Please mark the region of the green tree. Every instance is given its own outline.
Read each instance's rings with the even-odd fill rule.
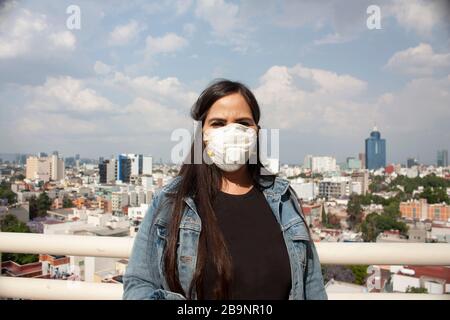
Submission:
[[[426,288],[416,287],[412,287],[408,286],[406,290],[406,293],[428,293],[428,290]]]
[[[449,204],[450,203],[449,198],[446,191],[447,190],[442,187],[432,187],[428,186],[426,187],[425,187],[423,192],[419,194],[419,198],[424,198],[428,201],[427,202],[431,204],[445,202]]]
[[[48,196],[46,192],[44,192],[40,194],[37,200],[37,211],[38,209],[37,215],[41,217],[43,217],[47,215],[47,210],[49,210],[51,206],[52,201],[51,200]]]
[[[8,204],[12,204],[16,203],[17,196],[11,189],[11,184],[7,183],[2,183],[0,186],[0,199],[4,199],[3,198],[7,199],[8,203]]]
[[[355,281],[354,282],[355,284],[364,285],[366,282],[368,275],[367,273],[368,265],[350,265],[349,267],[353,273],[355,277]]]
[[[328,223],[327,214],[325,213],[325,209],[323,204],[322,207],[322,215],[321,213],[322,219],[322,224],[325,225]]]
[[[362,231],[364,241],[368,242],[372,242],[376,241],[378,234],[387,230],[399,230],[402,235],[406,235],[408,230],[407,225],[403,222],[399,221],[394,217],[387,213],[378,214],[376,213],[370,213],[366,218],[361,224],[361,233]]]
[[[8,214],[1,218],[0,221],[1,232],[12,232],[29,233],[30,231],[27,225],[17,219],[17,217],[11,214]],[[2,253],[2,261],[7,261],[11,260],[19,264],[25,264],[38,261],[38,255],[34,254],[7,253]]]
[[[400,211],[399,207],[400,203],[398,200],[394,199],[391,200],[391,201],[384,206],[383,210],[385,214],[395,219],[399,217],[400,217]]]
[[[378,214],[376,213],[371,213],[366,216],[366,219],[362,222],[361,227],[361,231],[363,236],[363,240],[367,242],[373,242],[375,241],[377,236],[380,232],[377,227],[377,218]]]
[[[26,177],[22,174],[17,174],[19,175],[15,175],[13,178],[14,181],[23,181],[25,178]]]
[[[329,228],[336,229],[340,229],[340,221],[338,217],[334,214],[332,214],[328,213],[327,218],[327,223],[326,227]]]
[[[35,195],[32,195],[29,199],[29,215],[31,220],[32,220],[38,216],[38,204],[37,199]]]
[[[349,199],[347,207],[348,218],[348,222],[351,229],[355,229],[362,221],[363,217],[363,213],[361,205],[361,201],[359,196],[355,194],[352,194]]]
[[[63,208],[72,208],[74,207],[73,203],[68,197],[64,196],[63,201]]]

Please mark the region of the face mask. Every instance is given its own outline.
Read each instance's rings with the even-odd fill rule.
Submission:
[[[231,123],[231,124],[218,128],[213,128],[209,129],[204,132],[204,140],[206,144],[206,153],[210,158],[221,170],[229,172],[235,171],[242,167],[248,160],[251,154],[254,154],[257,140],[257,132],[252,128],[236,123]]]

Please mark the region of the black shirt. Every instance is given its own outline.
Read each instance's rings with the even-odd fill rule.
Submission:
[[[289,257],[280,226],[275,217],[263,193],[254,186],[248,193],[241,195],[235,195],[219,192],[214,202],[213,207],[221,230],[224,236],[227,247],[232,259],[233,268],[232,299],[266,299],[283,300],[288,299],[291,287],[291,271]],[[215,284],[215,272],[211,260],[207,260],[204,281],[204,287],[205,299],[213,299],[213,288]]]

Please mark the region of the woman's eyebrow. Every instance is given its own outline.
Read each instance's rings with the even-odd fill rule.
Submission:
[[[220,121],[224,122],[228,121],[224,118],[220,118],[217,117],[213,118],[212,118],[207,121],[210,123],[214,121]]]
[[[208,120],[208,123],[211,123],[215,121],[223,122],[227,122],[227,120],[228,119],[224,118],[215,117]],[[242,118],[237,118],[233,120],[235,121],[246,121],[253,122],[253,118],[249,117],[240,117]]]
[[[238,118],[234,120],[236,121],[248,121],[253,122],[253,118],[249,117],[241,117],[243,118]]]

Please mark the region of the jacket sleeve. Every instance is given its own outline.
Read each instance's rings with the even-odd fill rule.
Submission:
[[[325,290],[320,261],[314,243],[311,238],[309,249],[306,274],[306,280],[304,284],[305,288],[305,300],[328,300],[327,294]]]
[[[318,254],[313,240],[310,235],[309,245],[307,247],[307,260],[304,281],[304,286],[305,300],[327,300],[328,298],[325,288],[322,273],[321,266]],[[306,220],[301,202],[297,202],[299,198],[292,186],[289,186],[289,190],[290,189],[294,198],[294,203],[298,210],[306,225]]]
[[[187,299],[183,295],[162,289],[162,276],[159,271],[159,265],[160,261],[156,261],[157,257],[156,234],[156,228],[153,222],[153,218],[161,201],[161,191],[155,195],[149,208],[147,211],[136,235],[128,265],[123,278],[123,285],[124,289],[122,298],[125,300],[183,300]]]

